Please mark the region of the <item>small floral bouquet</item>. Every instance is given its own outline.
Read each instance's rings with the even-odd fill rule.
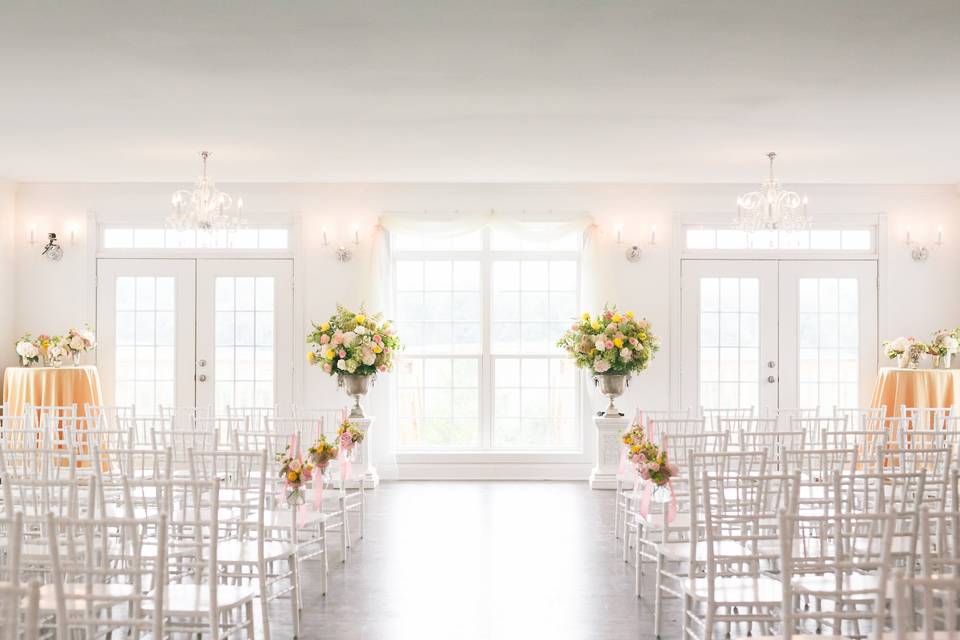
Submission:
[[[335,460],[339,454],[337,446],[327,440],[325,435],[321,434],[318,439],[308,450],[309,458],[315,467],[320,470],[321,475],[325,472],[331,460]]]
[[[37,339],[37,341],[41,356],[47,365],[57,367],[61,366],[64,349],[62,343],[62,338],[59,336],[50,336],[42,333]]]
[[[67,333],[61,340],[65,354],[73,357],[75,361],[79,361],[79,354],[90,351],[96,348],[96,339],[94,331],[87,324],[81,329],[73,328],[69,329]]]
[[[960,349],[960,343],[955,334],[955,330],[953,331],[943,329],[938,331],[933,335],[933,339],[928,346],[930,355],[944,356],[956,354]]]
[[[651,324],[645,319],[636,320],[632,311],[621,314],[613,307],[605,307],[600,315],[592,316],[586,312],[564,334],[557,343],[574,361],[578,368],[588,369],[598,374],[627,374],[644,370],[660,347],[659,340],[651,331]]]
[[[365,433],[351,424],[350,420],[345,418],[342,422],[337,432],[340,448],[346,455],[350,455],[353,451],[354,447],[363,441]]]
[[[901,336],[890,340],[883,342],[885,353],[889,359],[896,359],[905,353],[907,353],[916,343],[916,339],[912,337],[907,337]]]
[[[652,483],[658,487],[666,486],[674,476],[679,475],[679,468],[668,460],[667,452],[647,439],[643,444],[639,445],[639,450],[631,454],[631,461],[637,465],[637,469],[641,478]]]
[[[305,461],[299,451],[295,454],[291,454],[289,445],[283,454],[278,454],[278,460],[280,464],[280,476],[283,480],[287,492],[286,499],[289,505],[299,505],[305,503],[305,486],[312,479],[313,471],[313,465]]]
[[[393,356],[401,347],[400,342],[389,322],[384,322],[381,314],[367,316],[362,307],[359,314],[338,305],[336,313],[327,321],[320,324],[314,324],[314,329],[306,338],[309,348],[306,358],[310,364],[322,366],[323,371],[331,375],[338,374],[373,375],[390,371],[393,365]]]
[[[26,333],[15,342],[15,350],[21,360],[21,365],[26,367],[36,363],[40,360],[41,353],[37,341],[35,341],[30,333]]]

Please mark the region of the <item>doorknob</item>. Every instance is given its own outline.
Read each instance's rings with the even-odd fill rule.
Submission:
[[[769,369],[770,368],[775,368],[776,364],[774,361],[769,361],[767,365]]]
[[[776,382],[776,377],[771,375],[767,379],[768,383],[772,383]],[[200,377],[203,378],[203,376]]]
[[[197,379],[201,382],[205,382],[207,378],[208,377],[204,374],[200,374]]]
[[[208,362],[204,359],[200,359],[198,362],[198,366],[203,367],[205,367],[207,363]]]

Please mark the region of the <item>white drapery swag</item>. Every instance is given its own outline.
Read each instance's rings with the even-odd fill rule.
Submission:
[[[371,262],[364,292],[365,307],[370,310],[384,310],[388,315],[392,310],[392,281],[389,237],[391,232],[441,239],[451,238],[488,229],[510,235],[518,239],[542,242],[560,239],[574,233],[583,233],[581,261],[581,307],[585,310],[597,310],[604,304],[608,286],[598,274],[599,256],[597,251],[600,230],[591,217],[584,215],[563,216],[555,215],[533,216],[493,212],[444,216],[446,217],[397,213],[388,213],[380,217],[371,252]]]

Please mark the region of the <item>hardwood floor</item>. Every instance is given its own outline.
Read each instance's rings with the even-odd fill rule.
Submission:
[[[319,594],[319,579],[305,563],[302,638],[350,640],[473,640],[530,638],[620,640],[652,637],[652,588],[648,588],[641,601],[633,595],[633,568],[623,563],[612,530],[613,491],[591,491],[584,482],[459,482],[386,482],[369,494],[367,535],[350,550],[346,565],[340,563],[336,544],[332,544],[329,593],[324,597]],[[273,638],[290,638],[288,602],[280,601],[272,608]],[[667,602],[664,638],[679,638],[679,601]]]

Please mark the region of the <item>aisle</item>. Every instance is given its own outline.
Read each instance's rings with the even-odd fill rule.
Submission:
[[[652,597],[639,602],[632,593],[632,570],[622,563],[611,530],[613,492],[591,492],[584,483],[536,482],[384,482],[368,502],[368,537],[356,545],[345,567],[331,566],[330,593],[322,598],[307,565],[304,577],[304,638],[387,640],[453,640],[534,638],[615,640],[652,637]],[[677,603],[671,601],[665,626],[669,637],[679,637]],[[289,619],[284,602],[275,608],[277,622]],[[284,637],[287,627],[282,625],[274,637]]]

